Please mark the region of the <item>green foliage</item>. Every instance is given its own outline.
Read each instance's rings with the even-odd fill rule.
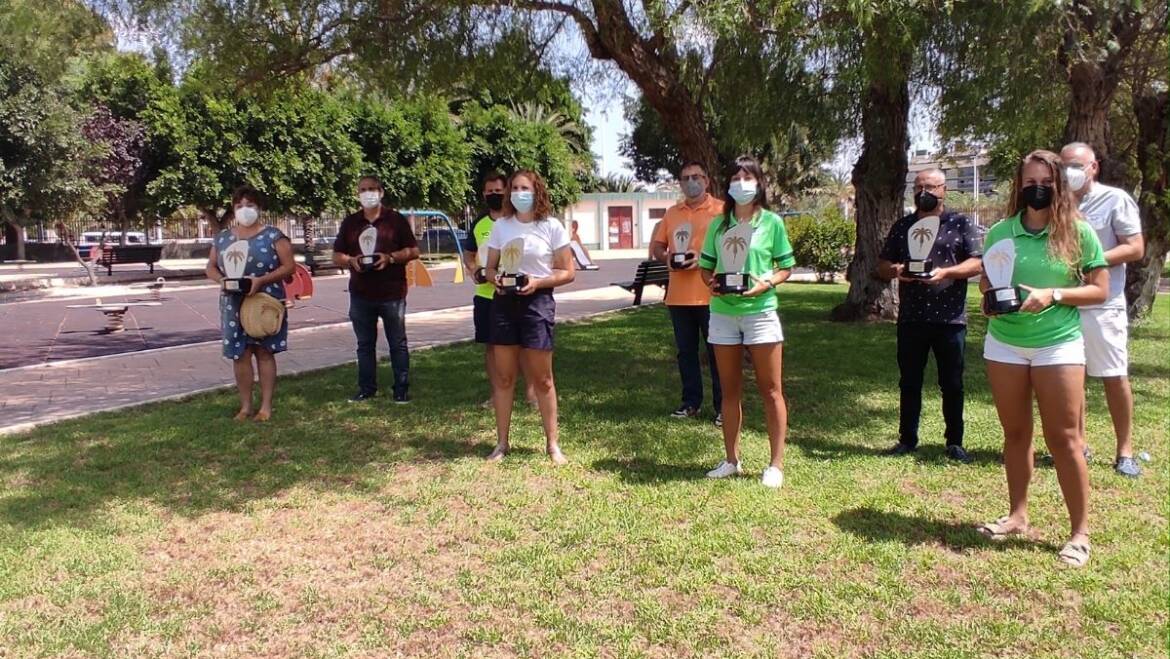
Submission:
[[[422,98],[391,103],[375,98],[369,98],[357,103],[354,113],[351,135],[363,154],[365,171],[379,176],[385,186],[388,199],[400,207],[438,208],[448,210],[459,209],[471,193],[472,146],[449,113],[445,103],[437,99]]]
[[[85,161],[97,154],[94,146],[84,139],[80,130],[82,117],[66,103],[64,91],[42,77],[33,68],[16,63],[0,53],[0,216],[6,221],[23,224],[36,220],[52,221],[61,216],[79,212],[100,202],[100,194],[85,176]]]
[[[786,218],[785,223],[793,248],[797,266],[813,269],[821,280],[832,281],[838,272],[843,271],[848,264],[851,255],[850,251],[856,239],[856,228],[854,224],[845,219],[836,206],[826,206],[819,215],[802,215]]]
[[[114,44],[114,35],[107,22],[85,3],[77,0],[0,0],[0,56],[19,61],[34,70],[47,81],[55,82],[64,74],[73,60],[79,56],[112,51]]]
[[[472,149],[472,171],[477,182],[487,171],[511,172],[520,169],[533,169],[545,179],[554,208],[562,208],[574,202],[582,191],[575,176],[574,157],[557,127],[545,122],[526,121],[510,109],[499,105],[487,107],[471,102],[463,108],[461,119]],[[467,200],[473,202],[474,195]]]

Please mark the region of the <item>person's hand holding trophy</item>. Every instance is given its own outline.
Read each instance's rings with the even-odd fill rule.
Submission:
[[[520,272],[520,268],[524,253],[524,240],[521,236],[506,243],[500,253],[499,264],[500,271],[497,277],[497,291],[504,295],[513,295],[518,294],[529,285],[529,276]]]
[[[223,251],[224,272],[225,276],[221,281],[221,290],[226,293],[247,295],[251,292],[252,279],[244,276],[249,254],[249,243],[245,240],[238,240]]]
[[[677,226],[672,233],[672,251],[670,261],[670,267],[677,270],[692,269],[696,267],[695,260],[695,254],[689,250],[692,233],[692,224],[688,222]]]
[[[908,229],[907,238],[910,258],[901,272],[902,277],[913,280],[931,280],[934,270],[934,265],[930,257],[939,230],[940,218],[936,216],[928,216],[918,220]]]
[[[486,248],[479,248],[476,253],[476,267],[472,274],[473,281],[477,284],[483,284],[488,283],[486,272],[486,263],[488,251]]]
[[[1019,292],[1012,284],[1016,254],[1014,244],[1011,240],[1004,240],[994,244],[983,256],[983,265],[990,287],[984,294],[984,310],[989,316],[1017,312],[1022,305]]]
[[[749,290],[749,275],[744,271],[751,243],[754,227],[748,222],[743,222],[724,233],[719,243],[721,271],[714,276],[715,292],[719,294],[742,294]]]

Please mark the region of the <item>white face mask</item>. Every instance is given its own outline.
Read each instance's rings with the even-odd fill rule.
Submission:
[[[531,211],[534,205],[534,193],[531,191],[512,191],[510,198],[513,208],[519,213],[526,213]]]
[[[235,219],[238,224],[245,227],[250,227],[256,223],[259,215],[258,211],[255,207],[247,206],[242,206],[234,210]]]
[[[745,205],[753,202],[756,197],[758,189],[756,180],[741,180],[737,179],[732,181],[729,187],[729,194],[737,204]]]
[[[361,206],[366,209],[372,209],[376,208],[381,204],[382,194],[377,191],[367,191],[359,193],[359,198]]]
[[[1087,181],[1087,174],[1083,168],[1070,166],[1065,168],[1065,174],[1066,180],[1070,189],[1075,192],[1079,191],[1083,188]]]

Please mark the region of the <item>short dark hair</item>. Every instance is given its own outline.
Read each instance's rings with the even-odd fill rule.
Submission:
[[[766,177],[758,161],[749,155],[740,155],[727,169],[724,177],[725,185],[724,226],[728,225],[737,204],[730,194],[730,184],[737,173],[742,170],[752,175],[757,180],[757,194],[752,202],[762,208],[768,208],[767,201],[767,182]]]
[[[698,167],[702,171],[704,175],[709,175],[707,168],[703,163],[697,160],[688,160],[683,163],[679,169],[680,177],[682,171],[690,167]]]
[[[358,179],[357,184],[360,188],[361,183],[365,181],[372,181],[378,186],[379,190],[385,191],[384,185],[381,180],[377,175],[371,174],[365,174]]]
[[[243,200],[246,199],[262,210],[266,207],[266,201],[263,194],[258,190],[251,186],[247,185],[241,185],[232,192],[231,201],[231,205],[233,209]]]
[[[499,172],[494,170],[486,173],[482,178],[480,188],[481,191],[490,183],[498,181],[506,187],[508,182],[508,178]]]

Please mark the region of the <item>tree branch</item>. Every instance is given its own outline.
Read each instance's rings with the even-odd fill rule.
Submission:
[[[598,30],[591,17],[578,7],[567,3],[542,0],[510,0],[504,3],[486,2],[479,3],[490,5],[501,4],[523,10],[534,11],[550,11],[560,13],[568,16],[575,22],[581,31],[590,53],[594,58],[603,60],[614,59],[603,42]]]

